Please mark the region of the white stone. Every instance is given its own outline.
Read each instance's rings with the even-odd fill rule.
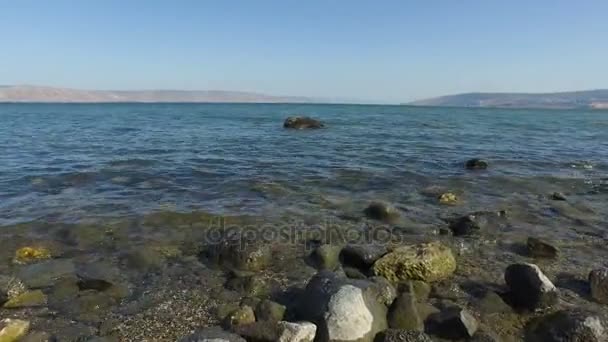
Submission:
[[[535,270],[535,272],[540,282],[540,290],[543,292],[548,292],[555,291],[556,289],[555,285],[552,283],[550,279],[546,277],[546,276],[538,266],[534,264],[528,263],[525,264]]]
[[[354,341],[364,337],[371,331],[374,317],[366,305],[364,299],[363,292],[360,288],[350,285],[344,285],[332,296],[328,304],[328,309],[325,315],[325,321],[328,332],[328,337],[330,341]]]
[[[280,335],[277,341],[280,342],[313,342],[316,335],[317,328],[315,324],[308,322],[296,322],[298,323],[282,321],[277,323],[280,329]]]

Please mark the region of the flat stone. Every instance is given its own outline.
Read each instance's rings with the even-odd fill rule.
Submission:
[[[40,290],[31,290],[33,291],[28,291],[12,298],[5,303],[3,307],[6,308],[17,308],[32,307],[45,306],[47,303],[47,296]]]
[[[75,272],[75,267],[73,261],[69,259],[55,259],[22,267],[17,273],[17,277],[28,287],[33,289],[49,287],[53,285],[56,280],[65,277],[76,277]]]

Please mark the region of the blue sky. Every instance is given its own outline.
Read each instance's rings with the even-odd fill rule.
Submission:
[[[395,102],[468,91],[518,91],[529,92],[608,88],[608,0],[454,1],[450,0],[388,1],[325,0],[292,1],[248,0],[239,1],[69,0],[0,0],[0,84],[32,84],[97,89],[214,89],[254,91],[282,95],[297,95]]]

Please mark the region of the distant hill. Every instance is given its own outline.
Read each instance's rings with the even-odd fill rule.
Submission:
[[[470,93],[446,96],[416,101],[409,103],[409,105],[424,106],[478,107],[483,108],[489,107],[508,108],[579,108],[608,109],[608,90],[593,90],[589,91],[560,92],[556,93]]]
[[[195,91],[173,90],[147,90],[125,91],[101,90],[85,90],[39,86],[12,86],[0,86],[0,102],[43,102],[76,103],[124,102],[189,102],[212,103],[226,102],[243,103],[304,103],[315,102],[312,98],[292,96],[276,96],[256,93],[244,92],[211,90]]]

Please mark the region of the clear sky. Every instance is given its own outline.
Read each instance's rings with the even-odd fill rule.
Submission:
[[[0,0],[0,84],[31,84],[96,89],[213,89],[254,91],[280,95],[293,95],[400,102],[432,96],[471,91],[513,91],[532,92],[608,88],[608,0],[602,0],[411,0],[379,1],[337,0],[214,0],[166,0]]]

